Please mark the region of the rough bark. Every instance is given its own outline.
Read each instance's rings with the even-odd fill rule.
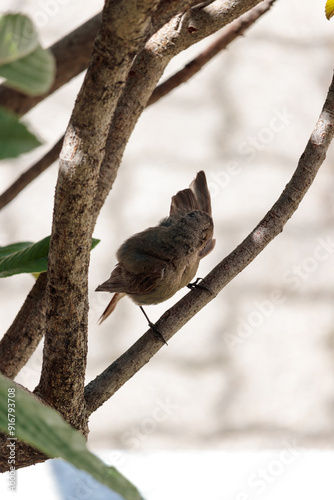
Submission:
[[[83,394],[87,352],[88,285],[87,281],[92,230],[92,216],[96,183],[103,154],[110,118],[115,108],[134,56],[145,43],[149,34],[151,15],[159,2],[112,1],[108,0],[103,11],[101,28],[95,41],[90,65],[75,104],[62,148],[55,198],[53,221],[48,263],[46,325],[42,372],[36,392],[57,408],[67,421],[87,434],[87,424]]]
[[[45,322],[45,312],[46,306],[45,297],[46,273],[42,273],[37,280],[11,326],[0,341],[0,372],[9,378],[14,379],[18,373],[25,365],[32,355],[44,334]]]

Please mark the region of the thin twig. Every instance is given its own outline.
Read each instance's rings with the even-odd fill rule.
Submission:
[[[58,159],[63,143],[64,135],[43,157],[25,172],[5,191],[0,195],[0,210],[10,203],[20,192],[43,172],[53,163]]]
[[[257,226],[236,249],[218,264],[206,277],[201,283],[208,289],[197,288],[191,291],[161,317],[155,327],[167,341],[198,312],[207,304],[238,274],[282,231],[285,224],[297,209],[301,201],[311,185],[320,167],[325,159],[327,150],[334,134],[334,79],[333,77],[324,106],[314,130],[300,159],[297,168],[290,181],[277,201]],[[107,400],[129,379],[154,356],[164,344],[157,337],[150,329],[128,350],[95,379],[86,386],[85,392],[87,411],[92,413]]]

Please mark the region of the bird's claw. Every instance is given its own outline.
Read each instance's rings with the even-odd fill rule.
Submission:
[[[203,279],[201,278],[197,278],[193,283],[189,283],[187,286],[188,288],[192,290],[192,289],[197,288],[203,289],[207,291],[212,295],[214,295],[214,294],[211,289],[204,285],[200,284],[197,283]]]

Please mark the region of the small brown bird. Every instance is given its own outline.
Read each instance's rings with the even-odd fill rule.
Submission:
[[[204,171],[200,171],[188,188],[180,191],[172,197],[169,216],[161,221],[158,226],[152,227],[134,235],[128,239],[121,245],[116,254],[118,262],[107,281],[97,287],[96,291],[116,292],[101,317],[99,323],[103,321],[109,316],[123,296],[128,295],[134,302],[140,306],[160,303],[170,298],[183,287],[188,285],[194,277],[199,265],[199,261],[213,250],[215,243],[213,237],[213,225],[210,196]]]

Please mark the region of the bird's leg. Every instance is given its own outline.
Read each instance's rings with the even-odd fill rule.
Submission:
[[[189,289],[199,288],[203,289],[207,291],[212,295],[214,295],[214,294],[211,289],[210,289],[204,285],[199,284],[197,283],[203,279],[199,277],[193,282],[186,285]]]
[[[153,331],[164,343],[164,344],[168,345],[163,336],[156,328],[152,322],[150,320],[147,315],[142,306],[139,306],[145,317],[147,321],[149,326]]]

